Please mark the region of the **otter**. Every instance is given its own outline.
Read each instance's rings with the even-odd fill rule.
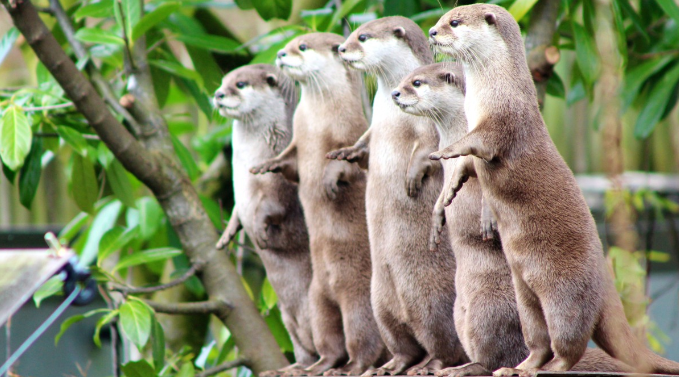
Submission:
[[[234,119],[232,139],[233,151],[232,164],[235,205],[226,229],[216,247],[221,248],[227,245],[241,228],[250,236],[263,263],[269,280],[278,296],[278,302],[284,324],[290,335],[296,363],[275,372],[264,372],[263,375],[279,374],[291,369],[307,367],[318,359],[314,348],[309,316],[308,292],[312,276],[311,259],[309,251],[309,241],[303,213],[295,185],[278,175],[255,176],[247,172],[249,168],[277,155],[289,144],[292,137],[292,113],[295,107],[296,95],[294,85],[275,65],[255,64],[236,69],[224,77],[221,85],[215,93],[214,104],[222,116]]]
[[[435,160],[459,157],[443,204],[449,204],[468,178],[476,176],[497,222],[504,253],[511,270],[524,338],[530,352],[527,358],[515,368],[502,368],[493,374],[501,376],[514,374],[533,375],[539,370],[569,371],[583,355],[590,337],[608,354],[641,372],[679,374],[679,364],[654,354],[631,332],[604,256],[593,218],[572,173],[551,140],[539,110],[536,92],[528,67],[518,24],[506,10],[496,5],[476,4],[455,8],[444,15],[430,31],[430,41],[438,51],[452,56],[463,64],[466,83],[465,110],[469,132],[458,141],[429,157]]]
[[[445,217],[457,265],[455,278],[456,296],[454,316],[457,333],[471,362],[463,366],[448,368],[435,372],[439,376],[491,375],[491,371],[503,367],[515,366],[529,354],[523,338],[510,270],[503,253],[498,234],[485,234],[478,232],[478,223],[488,224],[488,220],[481,221],[482,216],[490,216],[482,213],[482,192],[477,179],[473,178],[466,182],[465,187],[445,210]],[[395,103],[406,113],[427,117],[433,120],[439,133],[441,148],[451,144],[463,137],[467,131],[467,123],[464,112],[465,81],[462,67],[456,63],[438,63],[418,68],[403,79],[392,95]],[[596,349],[589,349],[573,369],[579,371],[615,372],[632,372],[632,368]],[[443,164],[445,181],[449,181],[455,168],[455,160],[446,160]],[[436,208],[444,209],[442,202],[446,191],[442,190]]]
[[[391,91],[405,75],[418,66],[431,63],[433,59],[426,37],[417,24],[407,18],[395,16],[370,21],[357,28],[339,48],[340,57],[356,70],[374,73],[377,79],[377,91],[374,99],[372,121],[369,131],[353,146],[329,153],[328,158],[361,162],[368,168],[366,204],[373,270],[371,292],[372,306],[383,340],[394,357],[381,367],[367,372],[363,376],[388,374],[397,375],[409,368],[408,374],[428,374],[443,367],[458,365],[467,360],[455,330],[453,311],[455,299],[455,259],[446,235],[438,253],[429,253],[427,239],[432,209],[442,187],[443,177],[440,163],[429,160],[428,155],[438,149],[438,136],[430,120],[398,111],[391,99]],[[416,365],[428,356],[430,360]]]
[[[326,153],[357,140],[367,127],[359,94],[361,82],[357,73],[349,71],[338,55],[337,49],[343,40],[341,36],[329,33],[311,33],[294,38],[278,53],[277,64],[289,76],[300,83],[301,99],[294,114],[292,142],[278,156],[251,169],[251,173],[280,172],[288,179],[299,182],[299,194],[309,234],[313,274],[310,290],[311,323],[314,343],[320,359],[302,372],[314,375],[324,372],[329,375],[342,374],[358,375],[373,365],[384,352],[384,346],[372,313],[370,298],[371,261],[365,214],[365,173],[355,164],[325,158]]]

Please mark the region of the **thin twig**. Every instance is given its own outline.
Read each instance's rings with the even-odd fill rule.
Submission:
[[[61,136],[57,133],[55,133],[35,132],[32,136],[39,137],[58,137]],[[81,134],[81,135],[84,139],[91,140],[100,140],[100,138],[98,135],[86,134]]]
[[[113,321],[109,324],[111,333],[111,353],[113,376],[118,377],[120,374],[119,365],[118,332],[117,321]],[[108,308],[112,310],[117,309],[116,304],[109,294],[108,290],[104,289],[102,285],[98,286],[100,294],[106,303]]]
[[[36,107],[23,107],[24,112],[25,111],[41,111],[59,109],[66,108],[74,106],[73,102],[70,102],[61,104],[44,106]]]
[[[47,14],[54,15],[54,11],[50,8],[49,7],[45,7],[35,6],[36,10],[39,12]]]
[[[153,308],[156,312],[168,314],[180,314],[184,315],[189,314],[214,314],[220,317],[225,317],[233,308],[231,304],[223,301],[207,301],[197,302],[175,303],[163,303],[150,300],[145,300],[143,301]]]
[[[206,377],[211,376],[226,370],[245,365],[248,361],[244,358],[241,357],[236,359],[211,368],[207,369],[202,372],[195,374],[195,377]]]
[[[120,292],[125,295],[134,294],[147,293],[151,293],[159,291],[168,289],[174,287],[183,283],[195,274],[199,269],[199,264],[193,264],[189,270],[180,277],[168,283],[154,286],[146,287],[134,287],[126,286],[114,283],[111,284],[111,290]]]

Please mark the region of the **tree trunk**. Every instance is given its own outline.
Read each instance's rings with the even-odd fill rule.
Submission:
[[[165,122],[159,112],[151,91],[145,91],[150,82],[140,82],[138,89],[129,88],[139,105],[133,113],[141,128],[144,145],[135,139],[107,108],[105,103],[89,81],[81,74],[39,17],[34,7],[29,0],[18,0],[16,4],[1,0],[17,27],[36,54],[88,121],[90,125],[123,165],[152,191],[162,206],[181,243],[185,253],[193,263],[201,263],[202,269],[200,277],[211,300],[229,303],[234,308],[228,313],[219,314],[220,320],[228,327],[249,367],[256,373],[285,366],[287,362],[261,316],[246,292],[227,254],[216,250],[215,246],[218,236],[204,209],[192,184],[174,157]],[[143,81],[144,62],[140,61],[133,74],[138,74]]]
[[[531,15],[530,23],[528,27],[525,42],[525,47],[529,68],[531,72],[536,86],[540,107],[543,107],[546,91],[547,83],[553,72],[554,65],[559,61],[560,55],[558,49],[552,43],[557,26],[557,19],[560,5],[560,1],[546,0],[536,2],[532,10]]]

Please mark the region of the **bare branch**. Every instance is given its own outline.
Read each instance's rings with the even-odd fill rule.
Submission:
[[[40,7],[36,6],[36,10],[39,12],[47,14],[54,15],[54,11],[51,8],[47,7]]]
[[[189,314],[214,314],[220,317],[225,316],[233,309],[232,305],[223,301],[206,301],[198,302],[176,303],[164,303],[148,300],[143,300],[156,311],[160,313],[185,315]]]
[[[168,283],[154,286],[146,287],[132,287],[118,284],[114,283],[111,284],[111,290],[117,291],[122,293],[125,295],[131,294],[150,293],[168,289],[174,287],[183,283],[195,274],[199,269],[199,265],[196,263],[191,266],[191,267],[185,274],[178,278]]]
[[[39,137],[59,137],[59,133],[57,133],[56,133],[35,132],[32,136]],[[101,140],[99,136],[95,135],[85,134],[81,134],[85,139],[90,140]]]
[[[247,364],[247,360],[244,358],[238,358],[236,359],[211,368],[207,369],[202,372],[195,374],[195,377],[206,377],[211,376],[226,370],[245,365]]]
[[[52,105],[37,107],[23,107],[22,109],[25,111],[39,111],[52,110],[65,108],[72,107],[74,106],[73,102],[70,102],[66,103],[54,105]]]

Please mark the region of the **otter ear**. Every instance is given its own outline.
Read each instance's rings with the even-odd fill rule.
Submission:
[[[486,21],[489,25],[492,25],[497,23],[497,19],[495,14],[493,13],[486,13],[484,16],[484,17]]]
[[[441,72],[439,76],[441,80],[442,80],[449,84],[453,84],[455,81],[455,77],[454,73],[450,72]]]
[[[405,29],[402,27],[398,26],[393,29],[393,33],[396,37],[400,38],[404,38],[406,33]]]
[[[338,54],[338,49],[340,45],[338,42],[337,44],[333,44],[331,48],[334,53],[337,54]]]
[[[266,82],[272,87],[273,87],[277,86],[278,82],[277,77],[273,74],[267,74],[266,78]]]

